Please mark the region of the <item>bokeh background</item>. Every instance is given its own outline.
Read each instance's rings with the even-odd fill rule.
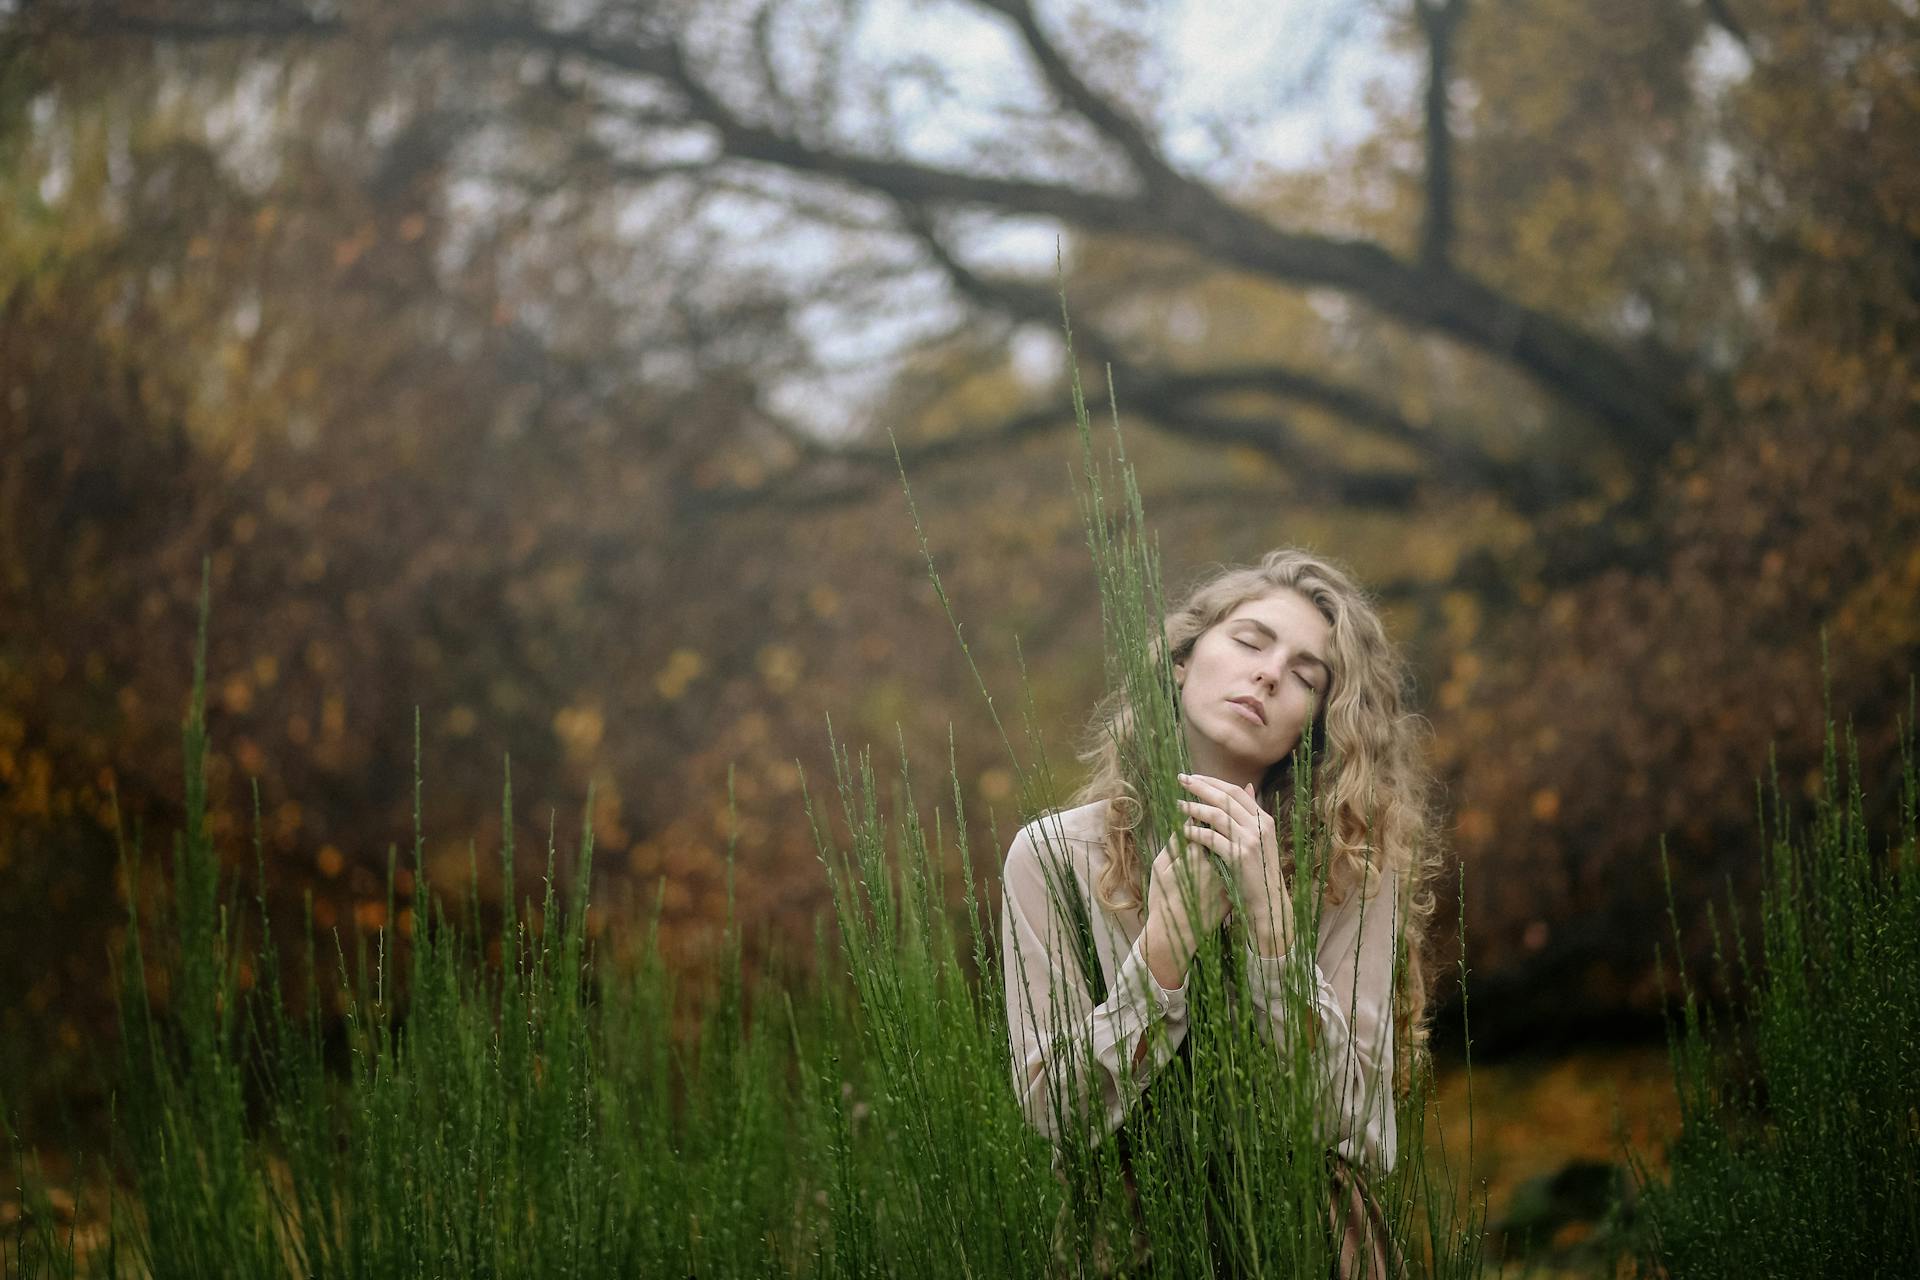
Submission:
[[[1657,1110],[1660,1091],[1618,1064],[1662,1071],[1656,944],[1669,937],[1662,841],[1688,948],[1710,946],[1705,904],[1752,891],[1760,776],[1803,796],[1819,781],[1824,701],[1855,730],[1870,809],[1887,810],[1920,635],[1920,7],[1907,0],[1287,0],[1286,4],[1052,0],[380,0],[10,4],[0,4],[0,1048],[8,1107],[41,1142],[101,1107],[89,1064],[113,1021],[109,972],[131,895],[154,891],[180,808],[180,741],[203,560],[214,596],[208,664],[215,829],[236,872],[254,866],[254,791],[271,908],[345,930],[382,923],[388,846],[411,847],[414,710],[420,714],[428,873],[450,893],[466,882],[471,841],[491,900],[508,754],[528,893],[550,828],[570,847],[592,784],[598,932],[614,952],[657,895],[672,952],[694,969],[727,903],[727,843],[751,947],[805,962],[826,892],[801,800],[831,777],[826,726],[887,769],[904,745],[921,795],[940,795],[950,752],[973,816],[973,865],[991,877],[1017,820],[1012,771],[921,558],[894,461],[896,440],[935,556],[997,706],[1017,706],[1023,664],[1062,790],[1077,778],[1072,748],[1102,683],[1098,602],[1075,497],[1058,288],[1100,413],[1108,371],[1170,587],[1287,542],[1336,556],[1376,590],[1433,723],[1461,879],[1444,887],[1442,958],[1465,952],[1476,1054],[1520,1062],[1501,1092],[1546,1100],[1511,1126],[1514,1150],[1607,1132],[1593,1091],[1615,1083]],[[1443,961],[1438,1039],[1458,1055],[1456,982]],[[146,870],[129,885],[116,856],[115,809]]]

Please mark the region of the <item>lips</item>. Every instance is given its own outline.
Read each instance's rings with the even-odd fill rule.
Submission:
[[[1237,697],[1228,700],[1233,704],[1247,709],[1263,725],[1267,723],[1267,717],[1263,707],[1257,700],[1245,697]]]

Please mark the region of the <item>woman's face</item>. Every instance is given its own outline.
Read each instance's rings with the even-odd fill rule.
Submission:
[[[1257,782],[1268,768],[1290,755],[1318,706],[1323,706],[1332,681],[1328,661],[1332,628],[1319,610],[1298,592],[1282,588],[1239,605],[1196,640],[1188,660],[1174,664],[1190,751],[1196,771],[1236,783]]]

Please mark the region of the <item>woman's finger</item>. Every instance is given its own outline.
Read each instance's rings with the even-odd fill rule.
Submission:
[[[1183,828],[1184,833],[1190,843],[1197,844],[1224,855],[1232,853],[1232,844],[1228,837],[1212,828],[1193,821],[1188,821]]]
[[[1238,815],[1239,819],[1251,823],[1257,823],[1258,810],[1254,802],[1245,790],[1206,775],[1192,774],[1181,774],[1178,780],[1204,798]]]
[[[1211,825],[1245,847],[1243,854],[1253,854],[1263,847],[1262,826],[1257,819],[1250,819],[1239,813],[1214,805],[1205,804],[1198,801],[1179,801],[1181,808],[1190,815]]]
[[[1181,783],[1223,817],[1227,831],[1246,823],[1252,823],[1252,817],[1233,801],[1235,789],[1201,773],[1188,773],[1181,778]],[[1258,831],[1258,825],[1253,826],[1254,831]]]
[[[1253,784],[1249,783],[1234,792],[1235,796],[1244,800],[1249,824],[1257,843],[1264,848],[1277,838],[1277,826],[1272,815],[1260,802]]]
[[[1180,806],[1190,817],[1209,824],[1224,832],[1230,832],[1235,824],[1233,816],[1219,807],[1194,801],[1179,801]]]

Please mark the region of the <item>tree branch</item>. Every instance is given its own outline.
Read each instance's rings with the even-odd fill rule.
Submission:
[[[1331,287],[1354,295],[1386,316],[1442,335],[1523,369],[1550,392],[1604,424],[1625,451],[1658,457],[1692,429],[1693,407],[1683,385],[1652,362],[1521,302],[1445,263],[1403,261],[1378,243],[1284,230],[1226,202],[1210,189],[1183,179],[1139,195],[1082,191],[1062,183],[957,170],[904,158],[851,152],[746,121],[703,84],[670,39],[656,44],[604,39],[584,31],[553,30],[522,19],[490,17],[426,22],[399,37],[413,43],[438,39],[481,49],[506,45],[545,50],[607,71],[656,79],[678,93],[693,119],[713,130],[725,155],[925,207],[970,207],[1051,218],[1092,231],[1136,236],[1185,246],[1221,265],[1295,287]],[[277,17],[252,21],[195,22],[121,18],[111,26],[158,37],[208,39],[224,34],[339,34],[338,22]],[[1084,116],[1110,138],[1121,141],[1138,127],[1118,115]],[[1077,81],[1062,62],[1050,78],[1057,92],[1070,95]],[[1018,17],[1018,0],[994,0],[997,10]],[[1140,163],[1152,149],[1141,136],[1130,154]]]
[[[158,16],[126,12],[113,4],[79,5],[70,16],[42,19],[44,32],[72,37],[129,36],[185,44],[210,43],[265,37],[289,39],[335,39],[349,34],[353,27],[345,19],[316,17],[301,10],[264,5],[242,16],[211,18]],[[610,69],[668,79],[672,67],[664,47],[598,39],[589,32],[561,30],[521,18],[491,14],[483,17],[433,19],[397,29],[390,38],[403,48],[443,43],[482,51],[505,44],[579,58]]]
[[[1733,12],[1727,0],[1704,0],[1703,6],[1709,18],[1739,44],[1743,50],[1751,55],[1753,51],[1752,42],[1749,33]]]
[[[1662,453],[1689,430],[1690,418],[1681,388],[1669,384],[1636,358],[1458,272],[1405,263],[1377,244],[1280,230],[1190,184],[1149,198],[1086,193],[1056,184],[968,173],[907,160],[859,155],[823,147],[740,121],[688,76],[678,82],[698,114],[717,130],[727,154],[746,160],[831,178],[881,196],[919,205],[960,205],[1056,218],[1082,227],[1187,245],[1225,265],[1295,286],[1331,286],[1357,295],[1382,312],[1509,361],[1606,424],[1627,449]]]
[[[696,519],[755,508],[816,509],[865,500],[894,475],[898,464],[920,466],[940,465],[1003,451],[1073,422],[1070,408],[1058,402],[1018,412],[991,426],[964,428],[937,439],[899,444],[898,463],[893,446],[827,446],[759,403],[755,412],[801,456],[798,464],[772,481],[747,488],[685,493],[678,514]],[[1159,431],[1214,446],[1248,448],[1275,460],[1293,477],[1295,490],[1314,489],[1328,499],[1365,509],[1400,511],[1415,499],[1423,477],[1413,470],[1354,467],[1299,439],[1281,418],[1272,415],[1240,416],[1211,412],[1191,402],[1175,377],[1156,384],[1125,381],[1125,411],[1149,419]],[[1102,379],[1086,396],[1090,414],[1111,410]],[[1115,385],[1124,381],[1116,370]]]
[[[1079,345],[1098,363],[1113,366],[1129,387],[1129,403],[1159,404],[1164,428],[1174,434],[1189,434],[1180,424],[1192,418],[1194,401],[1217,395],[1255,391],[1320,407],[1418,454],[1434,476],[1492,490],[1524,514],[1539,510],[1543,500],[1563,501],[1565,494],[1544,490],[1536,476],[1458,440],[1452,432],[1416,427],[1388,404],[1354,387],[1334,383],[1285,365],[1268,363],[1185,371],[1135,365],[1119,353],[1115,343],[1097,328],[1082,322]],[[1050,293],[1025,283],[981,276],[962,263],[935,230],[922,209],[902,205],[907,224],[965,297],[1018,319],[1052,324],[1058,315],[1058,300]],[[1269,432],[1233,441],[1287,461],[1298,444]]]
[[[1172,169],[1140,124],[1082,80],[1040,28],[1029,0],[978,0],[983,6],[1000,12],[1013,22],[1053,91],[1068,109],[1077,113],[1122,150],[1148,190],[1162,190],[1189,185],[1191,181]]]
[[[1431,272],[1446,268],[1454,235],[1454,189],[1451,130],[1448,113],[1453,42],[1458,23],[1464,14],[1467,0],[1415,0],[1415,10],[1428,41],[1428,74],[1425,92],[1426,194],[1419,261]]]

